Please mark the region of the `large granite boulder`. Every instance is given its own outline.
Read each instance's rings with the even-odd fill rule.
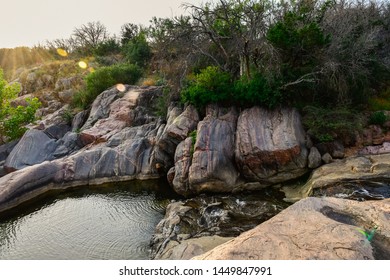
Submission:
[[[189,182],[188,179],[188,174],[191,164],[193,152],[193,141],[192,137],[189,137],[178,145],[175,154],[175,167],[172,168],[173,177],[172,181],[168,179],[173,186],[176,192],[184,194],[188,193]]]
[[[40,163],[44,161],[53,159],[53,153],[56,149],[58,145],[55,139],[50,137],[44,132],[40,130],[33,129],[28,131],[27,131],[19,142],[10,153],[5,162],[4,167],[7,172],[11,172],[17,170]]]
[[[235,133],[237,118],[237,113],[234,108],[226,109],[213,106],[208,106],[206,116],[198,125],[195,144],[192,139],[188,138],[177,147],[175,158],[175,178],[173,181],[173,186],[176,192],[184,196],[188,196],[205,192],[231,192],[239,181],[239,173],[235,166],[234,157]]]
[[[299,113],[293,109],[281,109],[272,111],[257,107],[253,107],[242,112],[239,117],[237,127],[236,137],[235,158],[241,174],[246,180],[259,183],[264,186],[268,186],[300,177],[307,172],[307,163],[308,151],[306,147],[306,135],[301,123]]]
[[[230,192],[237,185],[239,178],[239,173],[235,165],[234,158],[235,133],[238,114],[234,108],[227,109],[215,107],[209,107],[206,117],[198,124],[196,139],[191,165],[189,169],[189,189],[187,193],[181,193],[188,196],[188,192],[196,194],[207,192]]]
[[[152,158],[153,162],[164,172],[167,172],[174,164],[174,159],[175,151],[179,143],[186,139],[190,132],[196,129],[197,125],[199,121],[199,116],[197,110],[192,106],[187,106],[183,111],[177,107],[170,108],[167,118],[167,122],[164,128],[157,138],[156,148],[154,151]]]
[[[162,91],[162,87],[156,87],[144,88],[131,86],[133,87],[127,87],[125,92],[119,91],[115,86],[99,95],[93,103],[89,117],[84,125],[81,129],[80,138],[84,145],[90,144],[96,141],[105,141],[126,127],[142,125],[151,122],[157,118],[149,111],[153,109],[151,100],[157,97]]]
[[[219,246],[204,254],[193,258],[200,260],[306,260],[314,259],[341,260],[390,259],[390,200],[360,202],[335,198],[315,198],[311,197],[296,203],[269,220],[251,230],[244,233],[238,237]]]

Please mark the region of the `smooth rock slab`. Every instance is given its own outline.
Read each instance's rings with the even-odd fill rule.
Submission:
[[[285,192],[287,201],[294,202],[311,195],[316,191],[324,190],[338,185],[342,183],[348,184],[357,183],[363,186],[366,182],[371,185],[375,182],[379,183],[378,186],[390,183],[390,154],[385,154],[381,155],[359,156],[336,161],[326,165],[324,165],[314,171],[306,184],[293,188],[286,187],[282,189]]]
[[[200,256],[193,258],[199,260],[308,260],[313,259],[334,260],[390,259],[390,200],[359,202],[334,198],[315,198],[311,197],[303,200],[291,206],[264,223],[232,240],[225,243]],[[375,225],[379,227],[371,242],[358,230],[361,229],[367,232],[373,229]]]

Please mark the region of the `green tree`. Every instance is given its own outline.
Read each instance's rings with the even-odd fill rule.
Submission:
[[[134,64],[142,68],[146,66],[150,59],[152,54],[151,49],[146,39],[146,35],[145,32],[140,32],[139,34],[135,36],[127,42],[125,46],[123,47],[125,56],[128,62],[132,64]]]

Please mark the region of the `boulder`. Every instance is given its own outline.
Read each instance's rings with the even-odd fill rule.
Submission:
[[[344,158],[345,154],[345,149],[343,145],[338,141],[334,141],[332,142],[320,143],[316,145],[316,147],[322,156],[323,155],[327,153],[331,155],[333,157],[331,158],[340,159]]]
[[[196,129],[197,125],[199,121],[199,116],[197,110],[192,106],[187,106],[183,112],[177,107],[170,108],[168,114],[167,121],[166,125],[161,133],[159,133],[156,145],[152,158],[153,162],[159,165],[166,173],[174,164],[174,159],[175,151],[179,143],[186,139],[188,137],[189,133]]]
[[[85,110],[80,112],[75,115],[72,121],[72,125],[71,128],[72,132],[76,132],[79,131],[86,121],[86,120],[88,117],[89,111],[87,110]]]
[[[194,257],[205,253],[209,251],[217,246],[222,244],[232,239],[232,237],[222,237],[215,235],[213,236],[206,236],[184,240],[177,241],[173,240],[168,243],[163,253],[159,255],[158,259],[163,260],[189,260]]]
[[[43,131],[31,130],[24,135],[28,140],[22,138],[20,143],[25,143],[21,146],[26,150],[19,153],[25,157],[17,157],[11,153],[7,160],[19,167],[26,167],[0,178],[0,212],[5,211],[48,191],[55,189],[66,189],[71,187],[102,184],[109,182],[117,182],[135,179],[147,180],[162,177],[150,160],[159,126],[155,122],[143,126],[126,128],[106,142],[97,143],[88,149],[77,150],[78,135],[71,132],[67,133],[64,137],[56,142],[48,137]],[[18,148],[19,143],[14,149],[15,153],[23,148]],[[32,164],[33,160],[35,165],[27,167]],[[53,158],[47,158],[48,154]],[[54,157],[63,157],[58,159]]]
[[[56,139],[51,138],[45,133],[42,131],[33,129],[26,132],[19,142],[10,153],[5,162],[4,167],[7,172],[11,172],[17,170],[53,159],[53,153],[56,149],[58,145],[56,142]]]
[[[251,230],[244,233],[238,237],[219,246],[204,254],[193,258],[199,260],[326,260],[353,260],[390,259],[390,204],[390,200],[359,202],[334,198],[315,198],[311,197],[300,201],[286,209],[274,217]],[[373,237],[370,241],[362,232],[370,233]]]
[[[328,164],[332,162],[333,160],[332,156],[328,153],[325,153],[322,157],[322,161],[326,164]]]
[[[129,87],[127,91],[123,93],[114,87],[102,93],[93,103],[89,117],[81,130],[80,138],[84,145],[90,144],[96,141],[105,141],[126,127],[143,125],[156,119],[154,116],[148,114],[150,109],[145,108],[148,107],[152,107],[152,99],[161,93],[161,88],[157,87],[148,90],[138,87]]]
[[[316,147],[312,147],[310,150],[308,158],[308,167],[312,169],[314,169],[318,167],[322,164],[322,160],[321,155],[317,148]]]
[[[4,161],[9,155],[13,149],[17,144],[19,140],[15,140],[8,143],[4,144],[0,146],[0,162]]]
[[[247,181],[258,182],[263,186],[267,186],[290,180],[301,176],[307,172],[307,162],[308,152],[306,146],[306,135],[301,123],[299,113],[293,109],[281,109],[272,111],[256,107],[245,110],[240,114],[237,125],[235,155],[237,165],[242,175]]]
[[[206,117],[198,124],[195,146],[190,168],[188,173],[189,185],[188,192],[179,194],[186,195],[197,194],[207,192],[231,192],[239,181],[239,173],[235,165],[234,158],[235,134],[238,114],[234,108],[227,109],[215,107],[209,107]]]
[[[76,93],[74,89],[65,89],[67,90],[60,91],[58,94],[59,99],[63,102],[68,104],[72,102],[73,98],[73,97],[75,94]]]
[[[390,142],[385,142],[381,145],[369,146],[367,146],[361,149],[358,153],[360,155],[368,155],[381,154],[390,153]]]
[[[175,172],[173,176],[172,185],[177,193],[182,194],[186,194],[190,192],[189,187],[188,174],[191,164],[194,146],[193,148],[193,139],[189,136],[185,141],[181,142],[177,147],[175,154],[175,165],[174,170]]]

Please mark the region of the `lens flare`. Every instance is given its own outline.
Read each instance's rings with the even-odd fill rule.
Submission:
[[[125,92],[126,90],[126,89],[125,85],[121,84],[117,84],[116,87],[117,90],[121,92]]]
[[[66,50],[59,48],[58,47],[57,52],[60,56],[64,57],[68,56],[68,54]]]
[[[79,61],[78,63],[79,67],[83,69],[87,69],[88,65],[87,63],[83,61]]]

